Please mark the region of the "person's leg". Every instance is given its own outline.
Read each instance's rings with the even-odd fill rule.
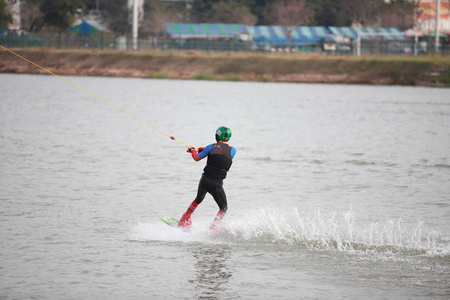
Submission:
[[[187,210],[182,216],[178,224],[179,227],[187,228],[191,227],[192,223],[191,218],[192,213],[194,212],[197,207],[203,200],[204,199],[207,192],[204,186],[204,183],[203,176],[199,183],[197,194],[196,198],[195,199],[190,205]]]
[[[219,211],[216,216],[213,223],[211,224],[210,229],[215,229],[218,223],[224,218],[228,208],[227,205],[227,199],[222,183],[218,183],[215,188],[215,190],[211,193],[214,199],[219,207]]]

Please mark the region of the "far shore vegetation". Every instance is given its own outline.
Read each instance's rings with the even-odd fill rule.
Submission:
[[[180,79],[279,82],[310,82],[391,85],[405,85],[450,86],[450,57],[433,55],[423,56],[365,56],[361,57],[347,56],[327,56],[311,53],[272,53],[181,51],[122,51],[63,50],[47,49],[12,49],[17,53],[41,66],[61,75],[116,76],[164,79]],[[31,64],[5,51],[0,51],[0,73],[45,73]]]

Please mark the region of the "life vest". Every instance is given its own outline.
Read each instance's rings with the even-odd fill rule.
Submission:
[[[232,164],[231,151],[232,147],[227,144],[223,143],[215,143],[213,148],[208,155],[207,163],[204,169],[204,175],[209,178],[218,179],[222,180],[226,178],[227,172],[230,168]]]

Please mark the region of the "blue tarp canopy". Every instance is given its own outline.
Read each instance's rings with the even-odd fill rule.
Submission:
[[[323,26],[302,26],[294,28],[291,35],[293,45],[307,45],[320,42],[328,35],[329,35],[329,31]]]
[[[234,37],[239,34],[250,34],[254,43],[259,44],[266,43],[272,45],[287,45],[288,41],[287,28],[283,26],[249,26],[241,24],[204,23],[166,23],[166,32],[173,37],[184,38],[209,38]],[[329,33],[326,27],[316,26],[311,27],[305,26],[295,27],[292,31],[292,40],[293,44],[297,45],[312,44],[320,41]]]
[[[313,26],[296,26],[292,27],[263,25],[259,26],[249,26],[241,24],[203,23],[165,23],[167,33],[173,37],[186,38],[206,38],[211,37],[215,38],[226,37],[234,37],[239,34],[247,34],[251,35],[254,44],[269,44],[275,46],[285,46],[289,44],[288,34],[288,30],[291,31],[292,45],[308,45],[324,41],[328,35],[328,39],[333,36],[340,38],[356,39],[360,35],[362,39],[372,39],[379,37],[388,40],[403,40],[406,38],[398,28],[379,28],[367,27],[363,28],[353,27],[335,27]]]
[[[288,35],[288,31],[292,32],[291,33],[291,40],[292,44],[297,45],[306,45],[315,43],[319,42],[325,38],[329,33],[326,27],[320,26],[295,26],[291,27],[277,26],[248,26],[254,42],[257,44],[260,43],[268,43],[272,45],[287,45],[289,42]]]
[[[249,31],[255,44],[266,43],[273,45],[286,45],[288,42],[288,40],[284,26],[267,26],[261,25],[263,26],[249,26]]]
[[[388,40],[404,40],[405,38],[404,34],[400,30],[396,28],[387,28],[359,27],[336,27],[330,26],[329,29],[333,35],[339,36],[344,38],[355,39],[360,35],[362,39],[369,39],[382,38]]]
[[[105,28],[99,24],[93,22],[83,21],[83,22],[79,24],[68,29],[67,28],[67,32],[72,32],[85,34],[89,34],[105,31]]]
[[[166,23],[165,25],[167,33],[173,37],[186,38],[205,38],[209,37],[218,38],[230,38],[235,36],[239,34],[248,34],[248,30],[246,25],[240,24],[207,23]]]

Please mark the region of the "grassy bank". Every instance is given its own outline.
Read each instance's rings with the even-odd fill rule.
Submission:
[[[214,52],[210,53],[192,51],[188,52],[167,51],[141,52],[109,52],[37,49],[11,49],[16,53],[57,74],[63,75],[111,76],[154,78],[214,80],[275,82],[341,83],[356,84],[450,86],[450,57],[429,56],[425,57],[362,57],[364,58],[323,56],[315,54],[277,54],[229,53]],[[41,74],[46,72],[4,50],[0,50],[0,73],[24,73]]]

